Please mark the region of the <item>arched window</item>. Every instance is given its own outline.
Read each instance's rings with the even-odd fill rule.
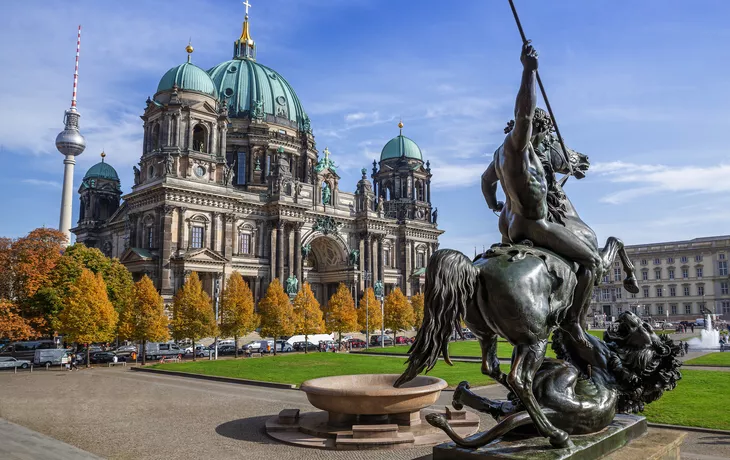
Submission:
[[[207,152],[206,137],[206,132],[204,127],[198,124],[193,128],[193,150],[199,151],[204,153]]]
[[[151,139],[151,150],[156,150],[160,148],[160,127],[157,123],[153,126],[152,130]]]

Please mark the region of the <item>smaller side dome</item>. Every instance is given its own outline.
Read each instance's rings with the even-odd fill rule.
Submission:
[[[92,166],[86,173],[83,179],[105,179],[115,181],[119,181],[118,175],[115,169],[110,165],[106,163],[102,160],[102,161]]]
[[[400,134],[386,143],[381,152],[380,160],[395,159],[395,158],[406,157],[423,161],[421,149],[414,141],[407,137]]]
[[[158,85],[157,92],[172,90],[175,85],[179,90],[195,91],[210,95],[217,98],[217,91],[210,77],[204,70],[189,62],[186,62],[167,71],[161,79]]]

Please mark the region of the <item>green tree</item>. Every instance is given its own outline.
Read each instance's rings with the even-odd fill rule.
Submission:
[[[234,272],[227,281],[221,296],[220,311],[221,319],[220,330],[222,335],[226,337],[234,336],[235,346],[235,356],[238,357],[238,337],[247,335],[255,330],[259,323],[258,315],[255,312],[253,295],[248,285],[243,279],[240,273]]]
[[[393,330],[394,342],[395,343],[396,334],[398,330],[404,330],[413,326],[414,320],[414,311],[406,297],[397,286],[391,293],[386,296],[384,303],[384,317],[385,327]]]
[[[411,304],[413,309],[414,315],[414,326],[418,329],[421,325],[423,321],[424,311],[424,295],[420,293],[411,297]]]
[[[261,334],[264,336],[273,336],[275,343],[277,338],[283,335],[293,335],[295,328],[293,307],[278,278],[270,283],[263,299],[259,303],[259,313],[261,320]],[[274,345],[274,354],[276,354],[276,343]]]
[[[214,336],[218,333],[215,316],[210,298],[203,288],[197,273],[193,272],[188,279],[175,295],[173,302],[173,319],[172,323],[173,335],[177,340],[187,338],[191,340],[194,350],[196,341],[201,338]],[[192,359],[195,360],[195,354]]]
[[[146,364],[146,345],[148,341],[161,342],[169,340],[168,318],[165,312],[164,302],[151,280],[146,275],[135,284],[133,293],[134,301],[123,310],[120,316],[118,332],[123,339],[140,341],[142,345],[142,365]]]
[[[382,322],[382,318],[380,302],[375,296],[373,288],[367,288],[362,295],[358,305],[357,316],[358,314],[358,322],[360,329],[365,330],[368,335],[367,340],[369,340],[369,335],[381,327]]]
[[[358,329],[357,312],[350,291],[344,283],[340,283],[337,290],[329,300],[325,313],[325,322],[327,330],[337,332],[339,337],[340,344],[342,340],[342,333],[352,331]]]
[[[118,315],[108,298],[106,287],[101,275],[95,275],[89,270],[83,269],[77,281],[69,289],[69,294],[64,300],[64,306],[59,317],[59,323],[61,331],[66,337],[66,341],[85,344],[87,352],[86,362],[89,367],[89,345],[95,342],[110,342],[114,337],[117,325]]]
[[[293,302],[295,317],[295,334],[305,334],[305,353],[308,353],[308,335],[315,334],[323,332],[325,327],[322,310],[311,289],[310,283],[304,283],[301,290],[297,294]]]

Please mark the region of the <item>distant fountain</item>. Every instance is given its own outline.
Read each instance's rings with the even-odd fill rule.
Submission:
[[[708,349],[720,349],[720,334],[718,330],[715,330],[712,324],[712,318],[709,310],[705,310],[704,329],[700,331],[702,337],[690,339],[688,343],[691,350]]]

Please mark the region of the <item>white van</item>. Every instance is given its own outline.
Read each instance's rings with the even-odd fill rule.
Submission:
[[[67,349],[36,349],[33,360],[33,364],[37,366],[54,365],[66,365],[69,361],[69,355]]]
[[[314,334],[306,336],[308,341],[316,344],[321,341],[335,341],[333,334]],[[287,342],[292,345],[298,342],[305,342],[305,335],[296,335],[289,338]]]

